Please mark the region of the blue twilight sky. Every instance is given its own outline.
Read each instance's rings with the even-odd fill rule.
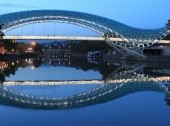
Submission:
[[[154,28],[163,27],[167,21],[170,17],[170,0],[0,0],[0,14],[24,10],[43,9],[51,9],[70,10],[84,12],[90,13],[110,18],[121,22],[131,26],[142,28]]]

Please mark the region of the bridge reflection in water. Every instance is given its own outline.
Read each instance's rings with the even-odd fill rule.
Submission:
[[[98,104],[106,102],[117,99],[124,96],[137,92],[142,91],[149,91],[160,92],[165,93],[167,102],[168,105],[170,100],[169,83],[169,77],[164,77],[166,76],[160,77],[153,77],[144,73],[143,71],[144,67],[144,65],[139,64],[131,66],[125,65],[123,64],[115,70],[103,80],[92,80],[58,81],[7,81],[3,82],[2,86],[0,88],[0,104],[17,107],[36,109],[61,109],[72,108],[83,107],[91,105]],[[16,86],[34,86],[34,88],[38,87],[39,86],[44,86],[44,88],[48,86],[62,86],[65,84],[67,87],[68,85],[75,86],[79,86],[83,84],[87,86],[87,84],[95,85],[95,86],[87,90],[83,90],[82,92],[74,92],[73,94],[65,96],[56,97],[56,96],[52,97],[46,96],[39,96],[32,94],[15,90],[16,89],[11,87]]]

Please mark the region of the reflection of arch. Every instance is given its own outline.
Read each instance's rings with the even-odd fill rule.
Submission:
[[[0,23],[4,25],[2,30],[4,31],[10,29],[14,27],[17,27],[23,24],[48,21],[55,21],[67,23],[71,23],[77,25],[83,26],[98,32],[107,37],[115,37],[116,34],[116,36],[121,38],[127,42],[132,42],[127,44],[132,45],[136,47],[141,47],[148,46],[154,43],[155,43],[167,35],[167,28],[165,27],[157,29],[147,30],[149,29],[142,29],[131,27],[113,20],[95,15],[84,13],[71,11],[51,10],[31,10],[33,11],[28,11],[18,12],[1,15],[0,16]]]
[[[0,95],[1,101],[0,99],[1,104],[18,107],[22,107],[38,109],[58,109],[79,107],[91,105],[100,103],[105,102],[116,99],[135,92],[142,91],[149,91],[164,92],[164,89],[163,89],[158,85],[154,83],[149,82],[144,84],[138,83],[117,84],[115,84],[103,85],[97,88],[84,93],[73,96],[61,98],[51,98],[37,97],[31,96],[13,91],[4,87],[1,87],[0,91],[1,93],[1,97]]]
[[[69,108],[80,107],[105,102],[116,99],[129,94],[140,91],[151,91],[166,92],[167,90],[165,86],[151,79],[147,76],[146,76],[141,72],[143,67],[138,66],[134,65],[134,67],[125,66],[121,66],[117,71],[109,76],[105,81],[112,84],[104,84],[88,91],[76,95],[65,97],[58,98],[40,97],[30,95],[17,92],[13,90],[9,89],[5,87],[1,87],[0,94],[1,100],[1,104],[14,106],[19,107],[23,107],[39,109],[52,109]],[[126,67],[123,69],[121,68]],[[107,80],[110,79],[111,81]],[[142,82],[145,81],[145,83]]]
[[[107,78],[106,79],[107,84],[104,84],[100,86],[90,90],[76,95],[65,97],[56,98],[46,97],[40,97],[26,94],[17,92],[8,88],[4,86],[0,87],[0,104],[8,105],[9,106],[22,107],[38,109],[53,109],[81,107],[100,103],[105,102],[116,99],[135,92],[142,91],[155,91],[167,93],[167,88],[162,84],[154,80],[150,77],[146,75],[143,74],[143,67],[137,64],[138,65],[133,65],[133,67],[131,67],[127,65],[123,65]]]

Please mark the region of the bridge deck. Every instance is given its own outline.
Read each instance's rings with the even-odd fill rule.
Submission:
[[[3,36],[2,39],[9,40],[7,39],[18,40],[80,40],[95,41],[104,41],[106,40],[105,37],[94,37],[96,36],[91,37],[75,36]],[[170,44],[170,40],[160,40],[159,43],[166,44]],[[120,38],[109,38],[110,40],[115,41],[125,41]]]
[[[7,81],[3,82],[3,85],[6,86],[10,86],[25,85],[57,85],[72,84],[76,85],[79,84],[77,85],[82,84],[102,84],[106,83],[102,80],[69,80],[71,81],[67,80],[60,81],[50,80],[34,81],[29,81],[25,80],[27,81],[23,80],[25,81]]]
[[[103,37],[89,37],[75,36],[3,36],[2,40],[3,39],[7,39],[18,40],[28,40],[26,39],[31,40],[84,40],[99,41],[105,41],[105,38]],[[116,41],[124,41],[120,38],[110,38],[111,40]]]
[[[46,86],[51,85],[60,85],[71,84],[75,85],[88,84],[99,84],[99,85],[107,83],[115,84],[120,83],[126,82],[126,80],[132,80],[133,82],[137,82],[141,80],[125,79],[116,79],[112,80],[112,79],[107,81],[107,82],[103,80],[99,80],[95,79],[97,80],[36,80],[32,81],[26,80],[21,81],[17,80],[15,81],[11,80],[3,82],[3,85],[6,86],[10,86],[25,85],[48,85]],[[164,82],[168,82],[170,79],[170,77],[168,76],[163,77],[145,78],[144,81],[149,81]]]

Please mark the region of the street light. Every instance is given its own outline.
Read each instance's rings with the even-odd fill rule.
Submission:
[[[31,42],[29,49],[28,47],[29,52],[34,52],[34,49],[36,45],[36,42]]]
[[[36,45],[36,42],[31,42],[31,45],[34,46]]]

